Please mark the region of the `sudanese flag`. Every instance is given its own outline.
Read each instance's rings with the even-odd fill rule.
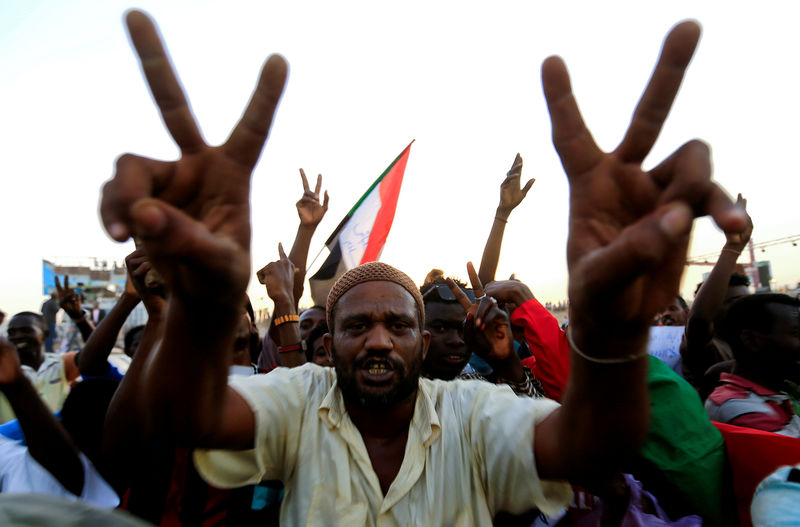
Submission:
[[[325,243],[331,253],[319,269],[309,280],[312,298],[316,305],[325,306],[328,294],[337,279],[348,270],[361,264],[378,260],[392,225],[412,141],[372,184],[339,224]]]

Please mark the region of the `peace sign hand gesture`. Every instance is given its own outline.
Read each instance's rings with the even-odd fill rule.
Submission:
[[[55,275],[55,284],[60,306],[73,319],[81,318],[83,314],[80,296],[69,285],[69,275],[65,275],[63,288],[60,282],[59,277]]]
[[[304,191],[303,195],[296,205],[301,225],[315,227],[320,223],[328,209],[329,196],[327,190],[324,193],[324,200],[321,204],[319,199],[322,182],[322,175],[318,174],[315,190],[311,192],[304,170],[300,168],[300,173],[302,180]]]
[[[242,117],[225,143],[215,147],[206,144],[196,123],[153,21],[141,11],[130,11],[126,17],[127,27],[152,94],[167,128],[182,152],[178,161],[159,161],[129,154],[118,158],[115,177],[104,185],[100,209],[104,226],[114,239],[122,242],[134,233],[141,238],[148,256],[176,296],[187,298],[206,297],[239,305],[250,274],[250,214],[249,197],[251,173],[261,153],[286,79],[287,65],[280,56],[271,56],[264,65],[256,88]]]
[[[648,173],[640,166],[655,142],[675,97],[700,35],[700,28],[695,22],[684,22],[674,27],[665,40],[660,58],[622,142],[613,152],[605,153],[596,145],[579,112],[564,63],[557,57],[547,58],[542,67],[542,81],[552,124],[553,141],[570,183],[570,213],[567,255],[570,278],[570,323],[578,348],[595,347],[600,355],[607,354],[615,341],[643,346],[648,325],[657,310],[675,297],[684,265],[693,218],[708,213],[724,231],[742,231],[745,219],[727,196],[711,179],[711,164],[708,146],[698,141],[690,141]]]
[[[484,294],[483,287],[471,261],[467,263],[467,267],[470,280],[476,300],[474,304],[454,281],[447,278],[446,283],[455,296],[457,300],[467,313],[464,325],[464,339],[469,349],[491,363],[498,361],[504,361],[515,355],[510,323],[507,313],[499,308],[495,299]]]

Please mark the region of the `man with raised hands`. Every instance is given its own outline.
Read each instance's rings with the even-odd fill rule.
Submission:
[[[689,142],[649,173],[640,165],[654,144],[701,33],[696,22],[679,23],[667,36],[660,59],[621,145],[609,154],[597,148],[579,114],[564,63],[551,57],[542,66],[543,86],[552,121],[554,143],[570,182],[569,238],[571,379],[560,407],[548,400],[516,397],[510,390],[479,382],[444,382],[416,378],[429,338],[423,327],[424,309],[418,289],[404,274],[384,264],[365,264],[344,275],[327,300],[330,335],[325,341],[334,358],[335,370],[309,365],[227,384],[227,360],[250,269],[249,183],[285,81],[287,64],[278,56],[267,60],[248,108],[226,143],[212,148],[204,142],[152,22],[140,11],[126,16],[131,37],[164,122],[182,151],[180,160],[168,163],[129,155],[119,158],[116,176],[104,186],[101,212],[107,231],[120,242],[133,233],[140,237],[171,292],[162,341],[146,372],[149,419],[190,445],[221,450],[195,452],[199,471],[213,484],[233,486],[274,478],[284,480],[287,490],[281,515],[286,524],[488,524],[498,511],[517,513],[535,507],[550,514],[568,502],[570,487],[555,480],[590,482],[615,471],[637,449],[646,434],[648,410],[646,383],[648,329],[654,314],[676,294],[694,217],[708,212],[726,232],[744,229],[744,218],[721,189],[712,182],[709,149],[698,141]],[[476,334],[493,326],[475,315]]]

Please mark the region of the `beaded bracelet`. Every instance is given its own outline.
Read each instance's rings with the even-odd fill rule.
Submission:
[[[276,327],[286,323],[299,323],[300,318],[299,315],[293,314],[286,314],[288,315],[283,315],[273,319],[273,326]]]

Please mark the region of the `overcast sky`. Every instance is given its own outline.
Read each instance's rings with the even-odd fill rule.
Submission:
[[[716,179],[732,193],[743,192],[755,224],[754,241],[764,241],[800,233],[796,153],[800,112],[797,55],[800,45],[794,2],[401,2],[143,1],[139,4],[156,18],[207,141],[222,142],[243,110],[266,55],[281,52],[290,64],[290,78],[266,148],[255,171],[252,195],[254,271],[277,257],[277,242],[291,245],[298,220],[294,206],[302,191],[297,168],[321,174],[332,202],[312,244],[311,257],[367,187],[414,138],[394,225],[381,259],[403,269],[419,282],[433,266],[463,278],[467,259],[478,262],[493,218],[501,182],[518,151],[524,159],[523,181],[534,176],[537,183],[508,221],[498,277],[515,272],[543,302],[566,298],[567,183],[550,140],[550,126],[541,89],[540,64],[551,53],[565,57],[582,113],[597,142],[609,151],[618,144],[657,58],[661,42],[672,24],[695,17],[705,28],[699,48],[659,140],[645,164],[651,167],[689,139],[702,138],[713,147]],[[178,154],[152,102],[121,21],[129,4],[115,0],[59,1],[0,2],[0,136],[3,189],[0,195],[4,248],[0,310],[38,310],[41,303],[41,258],[87,256],[121,260],[134,246],[112,242],[100,228],[97,207],[100,185],[112,175],[115,157],[126,151],[171,160]],[[756,255],[771,260],[777,286],[800,281],[800,248],[785,244]],[[690,255],[719,251],[725,239],[706,219],[698,221]],[[688,268],[681,290],[689,297],[705,268]],[[255,282],[250,291],[255,301],[266,296]]]

